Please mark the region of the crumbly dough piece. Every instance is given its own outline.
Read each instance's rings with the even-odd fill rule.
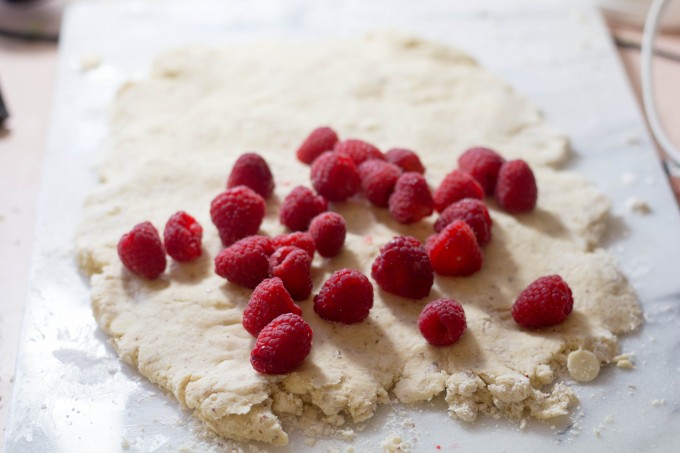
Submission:
[[[347,416],[358,423],[371,417],[379,403],[388,402],[390,392],[405,403],[423,401],[445,392],[451,416],[471,422],[480,414],[546,418],[565,414],[576,396],[562,383],[550,386],[570,351],[582,348],[592,352],[605,364],[618,353],[616,335],[634,330],[642,321],[636,297],[611,256],[597,247],[610,203],[580,176],[553,169],[568,157],[568,139],[551,129],[531,104],[460,51],[399,34],[379,34],[360,39],[242,44],[217,49],[185,48],[160,56],[149,79],[124,85],[114,103],[110,139],[99,168],[101,183],[88,198],[76,245],[80,267],[91,276],[92,304],[96,319],[123,360],[137,367],[142,375],[165,388],[220,435],[241,441],[258,440],[282,446],[288,440],[278,415],[297,416],[312,407],[331,418]],[[261,232],[272,235],[284,232],[276,217],[281,200],[297,184],[309,185],[309,169],[294,159],[294,150],[314,127],[326,124],[333,126],[343,138],[363,138],[385,149],[397,146],[415,149],[426,165],[428,181],[434,188],[456,164],[456,157],[470,145],[496,147],[506,158],[525,158],[535,168],[540,194],[534,213],[513,216],[502,213],[490,199],[494,238],[485,249],[485,267],[469,278],[438,277],[429,297],[415,302],[382,292],[375,284],[375,305],[366,321],[350,326],[324,322],[313,312],[311,299],[300,304],[315,333],[311,354],[297,371],[277,378],[256,374],[248,362],[253,340],[239,323],[250,292],[214,275],[212,260],[222,248],[209,216],[210,200],[223,189],[232,163],[243,152],[255,150],[268,159],[277,183]],[[180,209],[194,215],[204,227],[204,256],[192,264],[171,263],[161,278],[150,282],[133,276],[122,267],[115,250],[118,239],[136,223],[150,219],[161,231],[169,216]],[[313,265],[314,293],[334,270],[349,266],[370,275],[370,266],[382,245],[395,235],[408,234],[423,240],[432,232],[433,217],[410,227],[395,223],[386,211],[357,198],[331,207],[345,217],[349,228],[345,249],[336,259],[315,258]],[[509,308],[520,291],[539,276],[559,272],[574,291],[574,311],[564,325],[527,333],[513,322]],[[445,296],[460,300],[467,313],[468,329],[459,344],[437,349],[426,342],[416,327],[417,314],[428,301]]]

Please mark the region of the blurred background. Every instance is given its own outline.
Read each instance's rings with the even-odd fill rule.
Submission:
[[[60,25],[63,12],[71,2],[64,0],[0,0],[0,255],[0,288],[2,292],[0,299],[0,423],[4,433],[11,390],[17,342],[19,338],[35,222],[37,201],[40,188],[42,161],[55,83]],[[654,60],[656,89],[659,113],[670,137],[676,145],[680,144],[680,88],[680,0],[672,2],[664,15],[661,34],[657,42]],[[562,3],[578,5],[590,4],[602,12],[630,83],[640,102],[640,47],[644,20],[651,0],[594,0],[574,1],[566,0]],[[84,71],[95,68],[100,62],[94,53],[76,62]],[[670,176],[677,197],[680,197],[680,180]],[[163,0],[142,2],[162,8]],[[544,0],[547,5],[558,0]]]

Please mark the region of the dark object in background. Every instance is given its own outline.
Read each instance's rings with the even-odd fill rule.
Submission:
[[[69,0],[0,0],[0,38],[8,38],[26,41],[49,42],[56,42],[58,38],[62,14]]]
[[[0,90],[0,127],[2,127],[4,123],[5,120],[9,117],[9,113],[4,103],[4,101],[2,97],[2,93]]]

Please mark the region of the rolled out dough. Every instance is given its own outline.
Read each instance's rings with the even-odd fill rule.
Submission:
[[[451,416],[470,422],[480,414],[549,418],[567,413],[576,396],[565,383],[552,384],[570,352],[582,347],[607,364],[618,352],[616,335],[634,330],[642,321],[637,299],[611,256],[598,247],[610,202],[579,175],[555,170],[568,156],[568,139],[551,129],[532,105],[462,52],[415,38],[389,33],[358,39],[240,44],[217,49],[188,47],[159,56],[148,79],[123,86],[114,102],[109,142],[99,168],[101,183],[89,197],[76,244],[80,266],[91,278],[92,304],[96,319],[123,360],[137,367],[142,375],[166,389],[218,434],[238,441],[259,440],[278,445],[288,442],[279,417],[284,414],[299,415],[311,407],[328,416],[360,422],[372,416],[378,404],[395,397],[406,403],[424,401],[444,392]],[[223,190],[232,163],[243,152],[256,151],[269,160],[277,185],[261,232],[272,236],[284,231],[276,219],[279,203],[296,184],[309,185],[309,169],[294,159],[294,150],[315,126],[330,125],[344,138],[363,138],[383,148],[404,147],[418,151],[427,169],[426,178],[434,188],[456,164],[456,157],[470,145],[494,147],[507,158],[524,158],[534,167],[539,187],[539,204],[532,214],[509,216],[488,200],[494,224],[482,271],[469,278],[437,277],[430,297],[413,302],[376,290],[375,305],[366,321],[350,326],[324,322],[313,312],[311,299],[300,304],[315,333],[312,352],[298,370],[282,378],[259,375],[250,366],[249,353],[254,341],[241,325],[241,314],[251,291],[229,283],[214,274],[212,260],[222,247],[208,213],[211,199]],[[117,240],[136,223],[150,219],[161,231],[169,216],[180,209],[194,215],[204,227],[204,257],[191,264],[172,263],[160,279],[149,282],[128,273],[115,253]],[[380,247],[396,234],[408,234],[423,240],[432,232],[432,218],[411,226],[398,225],[386,212],[358,198],[331,207],[345,217],[349,230],[345,250],[335,259],[316,257],[313,264],[314,294],[334,270],[349,266],[370,275],[370,266]],[[540,275],[560,273],[574,291],[574,311],[563,325],[534,332],[525,331],[513,322],[509,308],[521,290]],[[417,315],[427,302],[446,295],[464,304],[469,329],[458,344],[443,349],[429,346],[416,328]]]

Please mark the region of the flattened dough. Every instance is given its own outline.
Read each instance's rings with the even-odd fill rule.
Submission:
[[[566,413],[575,396],[563,382],[549,387],[570,351],[580,348],[593,352],[604,364],[617,354],[616,334],[630,332],[642,321],[635,295],[611,257],[597,246],[609,207],[609,201],[579,176],[553,169],[568,157],[568,140],[547,125],[537,110],[498,78],[484,71],[467,55],[444,46],[394,34],[380,34],[361,39],[243,44],[216,49],[187,48],[161,55],[148,79],[123,86],[114,104],[110,140],[99,169],[102,181],[87,200],[84,221],[77,240],[79,264],[91,277],[94,316],[122,358],[150,380],[166,388],[217,433],[235,440],[259,440],[278,445],[288,442],[278,415],[300,412],[311,405],[328,416],[345,415],[357,422],[365,420],[392,395],[407,403],[423,401],[445,392],[451,416],[472,422],[479,413],[548,418]],[[308,133],[319,125],[332,125],[343,138],[364,138],[385,150],[396,146],[416,149],[425,163],[429,183],[434,187],[456,166],[456,157],[470,145],[496,147],[506,158],[524,158],[534,166],[540,193],[536,211],[528,215],[508,216],[489,200],[494,226],[482,271],[469,278],[438,278],[428,299],[409,301],[377,290],[375,304],[366,322],[349,326],[324,322],[313,312],[311,299],[300,304],[315,333],[312,353],[298,370],[285,377],[266,377],[253,372],[248,359],[253,340],[240,324],[250,291],[214,276],[212,260],[222,248],[209,216],[210,200],[223,189],[233,161],[244,151],[258,151],[270,162],[277,186],[261,231],[269,236],[284,232],[277,219],[278,204],[296,184],[309,185],[309,168],[294,160],[294,151]],[[115,253],[117,240],[136,223],[149,219],[161,230],[169,216],[180,209],[194,215],[204,227],[204,256],[192,265],[172,263],[160,279],[149,283],[124,270]],[[434,217],[412,226],[397,225],[384,209],[372,207],[359,197],[331,207],[345,217],[350,231],[342,255],[332,260],[316,257],[313,264],[314,293],[335,269],[352,266],[370,276],[370,266],[380,247],[396,234],[408,234],[423,240],[431,233]],[[521,290],[538,276],[559,272],[574,290],[575,310],[564,325],[536,332],[523,331],[511,319],[510,306]],[[468,331],[453,348],[429,347],[416,328],[417,315],[427,302],[444,295],[459,300],[467,311]]]

